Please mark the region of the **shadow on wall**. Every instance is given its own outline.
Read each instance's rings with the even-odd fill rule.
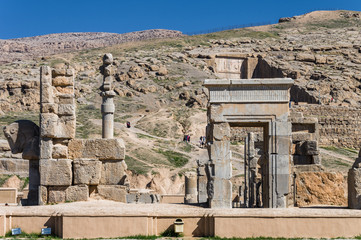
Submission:
[[[266,60],[262,59],[263,58],[258,58],[258,60],[257,64],[253,70],[252,74],[252,78],[283,78],[287,76],[281,69],[269,65]],[[293,85],[291,88],[290,93],[291,98],[290,101],[297,102],[306,102],[310,104],[314,104],[318,103],[317,99],[313,96],[309,94],[306,90],[297,85]]]
[[[306,102],[311,104],[315,104],[318,103],[317,99],[313,96],[312,96],[304,89],[299,86],[295,85],[294,84],[291,88],[290,93],[291,98],[290,100],[297,103],[298,102]]]
[[[275,66],[270,65],[266,60],[261,57],[250,57],[246,54],[219,54],[212,58],[207,62],[211,67],[216,75],[220,78],[237,79],[243,79],[260,78],[264,79],[271,78],[280,78],[289,77],[294,79],[297,78],[297,74],[295,75],[293,70],[288,73],[281,69]],[[317,99],[309,93],[303,88],[296,85],[293,85],[290,91],[291,95],[291,101],[296,102],[306,102],[312,104],[317,103]]]

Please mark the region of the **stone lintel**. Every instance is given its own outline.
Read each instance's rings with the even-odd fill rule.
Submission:
[[[237,85],[285,85],[290,87],[294,84],[294,80],[290,78],[277,78],[263,79],[259,79],[253,78],[255,79],[205,79],[203,84],[205,87],[214,86],[229,86],[231,87]]]
[[[289,78],[274,78],[270,79],[206,79],[204,82],[204,86],[209,89],[209,103],[245,103],[249,102],[256,103],[260,103],[264,102],[271,103],[288,103],[290,98],[289,88],[293,85],[294,81]]]

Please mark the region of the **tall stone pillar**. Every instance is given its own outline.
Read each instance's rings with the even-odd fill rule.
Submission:
[[[230,180],[232,176],[232,166],[230,156],[230,127],[228,123],[211,123],[207,130],[207,142],[209,142],[208,149],[209,159],[210,159],[206,165],[206,169],[208,181],[207,185],[208,191],[208,201],[209,207],[214,208],[232,208],[232,203],[231,199],[232,195],[232,184]]]
[[[70,140],[75,138],[76,117],[75,113],[74,92],[74,70],[65,66],[53,69],[47,66],[42,66],[40,70],[40,86],[41,96],[40,100],[41,104],[40,123],[40,150],[39,173],[40,177],[39,196],[39,204],[62,202],[66,202],[66,196],[65,192],[68,187],[72,185],[73,176],[72,167],[72,161],[68,155],[68,145]],[[37,167],[34,164],[34,169]]]
[[[197,160],[197,166],[198,164],[197,171],[197,181],[198,199],[198,203],[207,203],[207,198],[208,200],[207,193],[207,178],[205,170],[205,163],[200,161],[201,160]]]
[[[259,196],[257,196],[257,164],[258,158],[256,157],[256,153],[254,144],[255,140],[255,134],[251,132],[247,136],[246,140],[246,144],[245,165],[245,171],[244,175],[246,179],[245,184],[245,188],[244,201],[247,207],[257,207],[257,201]]]
[[[101,91],[102,101],[101,109],[102,115],[102,138],[113,138],[114,134],[114,116],[115,106],[113,100],[115,93],[112,89],[113,75],[113,56],[109,53],[104,55],[103,60],[103,64],[101,68],[102,70],[103,78],[102,93]]]
[[[287,207],[287,196],[289,192],[289,182],[291,142],[292,142],[291,136],[292,132],[292,124],[286,119],[280,119],[274,122],[270,122],[269,125],[267,135],[268,147],[267,151],[268,161],[268,172],[267,172],[269,188],[268,199],[264,199],[264,204],[266,207],[277,208],[283,208]]]
[[[195,203],[199,202],[197,200],[198,193],[197,188],[197,174],[194,172],[187,172],[185,175],[185,194],[184,203]]]

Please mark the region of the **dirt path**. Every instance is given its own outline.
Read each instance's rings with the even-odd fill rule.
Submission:
[[[341,154],[336,153],[332,151],[327,150],[322,148],[319,148],[321,154],[323,154],[334,157],[338,158],[347,162],[354,163],[355,159],[351,158]]]
[[[122,132],[121,137],[126,139],[124,140],[138,146],[142,146],[144,148],[152,149],[155,145],[155,140],[167,141],[176,143],[174,147],[170,147],[169,149],[180,153],[188,157],[189,161],[181,168],[177,168],[171,171],[175,173],[182,169],[188,169],[196,167],[196,160],[203,159],[207,157],[207,150],[204,148],[200,148],[198,142],[194,139],[189,143],[192,148],[192,152],[186,152],[178,148],[179,144],[179,139],[168,138],[156,136],[142,130],[136,127],[138,122],[143,119],[146,115],[140,115],[130,119],[131,127],[127,128],[125,123],[114,122],[114,127]],[[155,166],[131,154],[130,155],[131,157],[145,164],[154,168]],[[103,120],[99,119],[93,119],[92,122],[97,125],[101,126]],[[158,113],[154,113],[155,116]]]

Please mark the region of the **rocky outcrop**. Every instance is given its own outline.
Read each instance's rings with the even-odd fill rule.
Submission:
[[[296,174],[295,182],[296,186],[295,201],[295,206],[302,207],[316,205],[326,205],[347,206],[347,199],[345,195],[345,188],[346,182],[342,173],[328,172],[300,172]]]

